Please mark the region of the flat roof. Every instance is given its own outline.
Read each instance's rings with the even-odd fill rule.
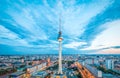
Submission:
[[[25,73],[25,72],[20,71],[18,72],[16,72],[9,75],[11,76],[19,76]]]

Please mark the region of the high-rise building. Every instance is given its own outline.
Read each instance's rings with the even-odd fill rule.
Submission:
[[[114,69],[114,60],[110,59],[108,60],[106,60],[106,68],[109,69]]]
[[[87,64],[93,64],[93,59],[86,59],[85,62]]]

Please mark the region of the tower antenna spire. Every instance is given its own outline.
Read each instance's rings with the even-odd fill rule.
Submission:
[[[59,25],[58,23],[59,27],[59,30],[58,28],[59,32],[58,35],[59,33],[58,38],[59,40],[61,38],[62,40],[62,33],[61,22],[61,12],[59,15]]]
[[[61,14],[60,12],[59,19],[59,32],[61,32]]]

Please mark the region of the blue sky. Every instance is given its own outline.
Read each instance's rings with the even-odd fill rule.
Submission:
[[[63,54],[120,54],[120,34],[119,36],[120,30],[120,1],[118,0],[0,0],[0,54],[57,54],[58,52],[58,43],[57,39],[58,33],[59,15],[61,12],[63,39],[64,37],[63,44]]]

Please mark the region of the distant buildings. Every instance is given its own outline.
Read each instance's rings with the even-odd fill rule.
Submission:
[[[88,64],[93,64],[93,62],[94,64],[93,59],[85,59],[85,63]]]
[[[99,60],[95,58],[87,58],[89,59],[85,59],[85,64],[94,64],[99,65]]]
[[[33,74],[33,73],[38,71],[47,66],[47,67],[52,66],[55,64],[58,64],[58,61],[55,60],[58,60],[58,55],[28,55],[20,56],[22,55],[10,56],[11,55],[7,56],[2,56],[1,54],[0,58],[0,78],[2,78],[1,76],[6,75],[7,75],[7,76],[3,78],[7,78],[8,78],[8,74],[9,73],[10,75],[9,75],[10,78],[19,78],[24,76],[24,73],[23,74],[21,73],[20,75],[20,71],[21,72],[25,72],[26,70],[29,71],[30,74],[27,74],[25,73],[28,78],[30,78]],[[83,55],[79,56],[75,55],[63,55],[63,61],[62,59],[63,63],[63,67],[67,67],[69,66],[67,62],[66,64],[66,61],[70,61],[72,60],[74,62],[78,62],[83,66],[85,67],[90,71],[97,77],[101,78],[101,75],[104,78],[113,78],[111,77],[119,78],[120,76],[120,75],[117,75],[120,74],[120,55],[99,55],[99,58],[98,55]],[[105,73],[101,70],[98,68],[103,68],[103,70],[108,71],[110,71],[114,73],[114,72],[118,73],[118,74],[114,74],[107,72],[109,73]],[[38,76],[45,74],[46,76],[46,73],[42,72],[38,74],[35,74],[35,76],[38,75],[36,76],[40,75]],[[14,73],[12,72],[16,72],[16,73],[15,73],[13,74]],[[17,73],[17,72],[19,71],[19,73]],[[96,71],[95,69],[96,67]],[[103,72],[100,72],[101,71]],[[14,77],[15,76],[17,77]]]
[[[31,74],[42,69],[46,67],[46,62],[44,63],[42,63],[38,65],[30,66],[27,67],[27,73]]]
[[[43,69],[46,67],[46,62],[36,65],[32,66],[27,66],[26,68],[26,72],[21,71],[13,73],[9,75],[9,78],[27,78],[25,77],[30,78],[33,73]]]

